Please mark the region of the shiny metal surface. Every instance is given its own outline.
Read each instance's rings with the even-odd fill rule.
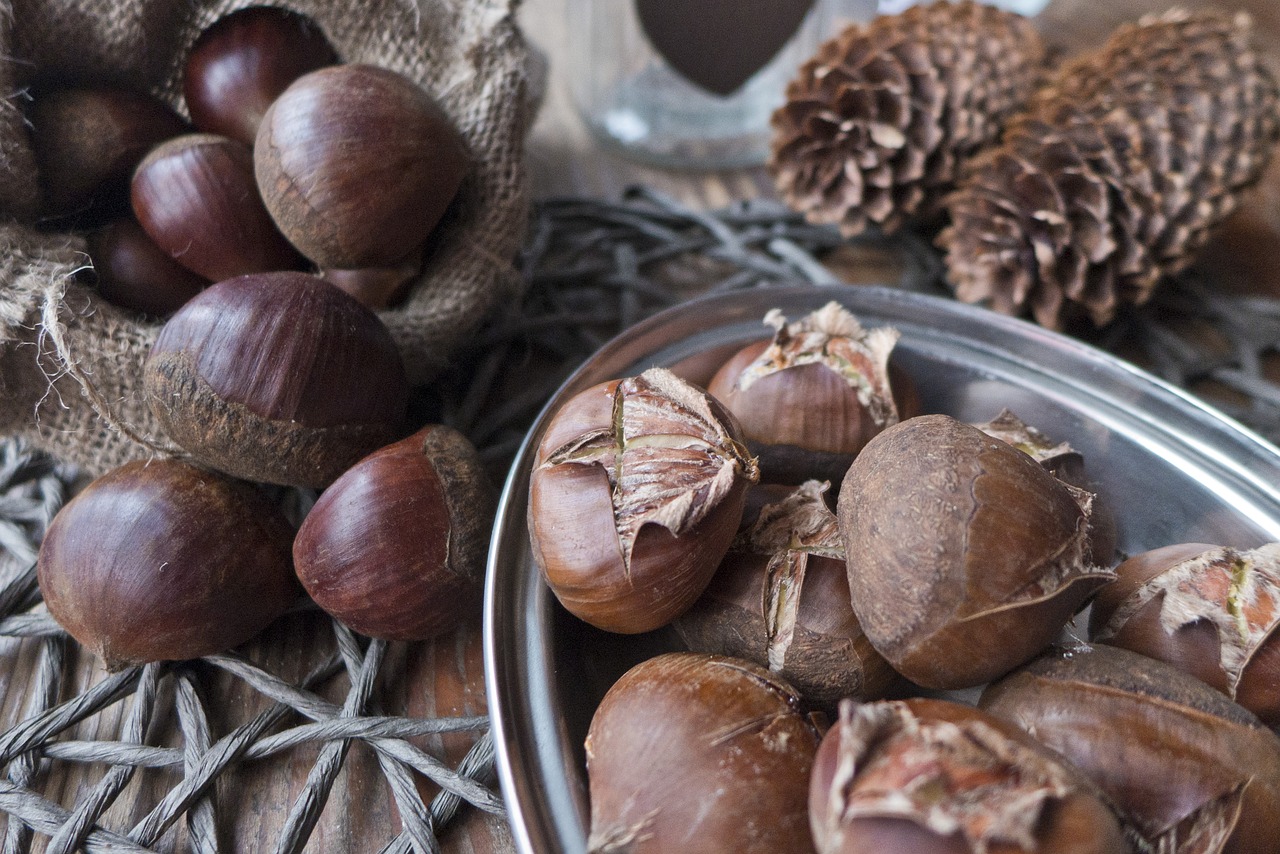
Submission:
[[[836,298],[868,326],[893,325],[903,333],[893,359],[917,381],[925,409],[974,422],[987,421],[1005,406],[1055,439],[1068,441],[1083,453],[1088,473],[1117,512],[1120,553],[1132,553],[1172,543],[1199,541],[1249,548],[1280,538],[1280,451],[1190,396],[1097,349],[1030,324],[943,299],[886,288],[806,288],[758,290],[708,298],[679,306],[642,323],[605,346],[564,385],[533,427],[506,483],[492,542],[485,600],[486,683],[496,742],[500,780],[521,852],[583,852],[588,814],[582,742],[596,704],[612,682],[634,662],[678,645],[667,633],[619,637],[596,631],[561,610],[531,562],[525,520],[529,464],[544,423],[564,399],[597,382],[637,373],[653,365],[675,366],[691,379],[705,383],[717,359],[771,332],[760,323],[766,311],[777,306],[792,320]]]

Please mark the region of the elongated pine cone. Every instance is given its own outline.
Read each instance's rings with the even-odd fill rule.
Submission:
[[[1007,116],[1024,105],[1043,75],[1046,51],[1029,19],[970,0],[952,3],[945,0],[851,26],[821,46],[788,86],[785,103],[772,115],[773,137],[769,167],[777,187],[789,205],[815,223],[837,224],[845,236],[857,235],[873,222],[890,233],[910,218],[938,212],[941,197],[954,186],[960,165],[979,149],[995,141]]]
[[[1064,66],[1009,126],[1000,145],[975,159],[970,173],[946,202],[952,224],[940,235],[950,282],[960,300],[986,304],[1006,314],[1030,315],[1042,325],[1057,329],[1082,317],[1101,327],[1112,319],[1122,305],[1145,303],[1162,277],[1182,271],[1207,241],[1213,228],[1237,207],[1241,191],[1260,178],[1280,133],[1277,84],[1250,43],[1251,22],[1245,14],[1175,11],[1120,27],[1100,49]]]

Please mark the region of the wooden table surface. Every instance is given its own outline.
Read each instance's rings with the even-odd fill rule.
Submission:
[[[627,185],[643,182],[689,205],[715,209],[736,200],[773,195],[763,168],[706,173],[661,170],[632,163],[594,144],[570,105],[557,57],[563,55],[568,33],[563,0],[526,0],[519,15],[526,34],[549,60],[545,98],[528,140],[527,167],[535,198],[569,195],[616,199]],[[484,714],[485,702],[477,616],[464,630],[431,644],[392,646],[383,698],[389,710],[417,716]],[[250,763],[218,789],[224,814],[241,817],[225,827],[223,844],[229,852],[271,850],[280,827],[320,748],[304,746],[270,762]],[[370,751],[356,743],[306,850],[317,852],[374,852],[399,831],[395,808]],[[1277,274],[1267,263],[1280,245],[1280,167],[1278,163],[1224,236],[1210,250],[1210,255],[1256,289],[1280,291]],[[1163,0],[1055,0],[1041,17],[1046,33],[1069,48],[1096,43],[1118,22],[1171,5]],[[0,641],[0,728],[23,718],[29,697],[25,680],[38,655],[35,642]],[[511,837],[503,819],[472,810],[443,838],[445,851],[472,854],[512,851]],[[299,635],[330,645],[325,629],[304,616],[288,618],[253,648],[254,660],[277,672],[289,673],[298,668],[293,645]],[[174,782],[160,772],[141,772],[106,818],[107,826],[128,829]],[[101,777],[101,767],[49,768],[41,788],[48,798],[70,805]],[[1280,50],[1280,5],[1273,0],[1242,0],[1229,4],[1198,0],[1181,0],[1181,6],[1221,5],[1253,11],[1264,43]],[[233,686],[219,705],[227,723],[243,718],[261,699]],[[118,707],[80,726],[80,738],[105,738],[118,731],[125,711]],[[469,744],[469,737],[452,736],[422,743],[455,763]],[[185,836],[180,829],[163,838],[164,850],[184,850]],[[79,663],[76,678],[90,682],[104,675],[89,663]],[[329,694],[339,703],[346,684],[338,684]]]

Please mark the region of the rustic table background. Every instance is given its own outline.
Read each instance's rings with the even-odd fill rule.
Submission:
[[[528,139],[528,173],[535,200],[569,195],[616,200],[627,186],[641,182],[695,209],[716,209],[738,200],[773,197],[770,183],[762,168],[710,173],[668,171],[637,165],[597,146],[574,115],[557,62],[569,38],[563,0],[526,0],[519,14],[525,33],[547,58],[546,98]],[[430,644],[391,645],[382,694],[387,711],[421,717],[477,715],[486,712],[478,615],[466,628]],[[237,816],[223,830],[223,844],[232,851],[271,850],[287,814],[316,759],[320,746],[303,746],[264,762],[251,762],[218,785],[223,816]],[[399,832],[396,808],[371,752],[358,742],[352,748],[306,851],[337,853],[375,851]],[[1272,259],[1280,256],[1280,165],[1277,161],[1262,184],[1206,253],[1204,263],[1227,287],[1280,295],[1280,273]],[[1173,5],[1169,0],[1054,0],[1040,17],[1045,33],[1068,49],[1099,42],[1117,23]],[[39,648],[35,641],[0,640],[0,730],[26,718]],[[312,614],[287,617],[254,645],[251,658],[266,669],[288,676],[301,676],[296,646],[298,637],[332,647],[327,627]],[[512,851],[511,837],[503,819],[470,808],[442,837],[444,851],[472,854]],[[158,770],[138,773],[103,822],[113,827],[132,827],[172,785],[172,776]],[[1273,0],[1178,0],[1180,6],[1239,8],[1253,13],[1261,44],[1275,55],[1280,70],[1280,5]],[[49,800],[71,805],[101,777],[100,767],[61,764],[50,767],[41,788]],[[264,703],[253,691],[230,681],[211,721],[216,733],[245,719]],[[119,733],[128,708],[121,704],[79,725],[76,738],[110,740]],[[417,740],[425,748],[455,765],[471,744],[473,735],[452,735]],[[76,684],[91,685],[105,676],[91,661],[74,663]],[[162,840],[165,850],[184,851],[185,831],[177,829]],[[322,694],[340,704],[347,684],[338,678]],[[13,561],[0,557],[0,572],[13,571]],[[420,788],[428,798],[433,790],[425,781]],[[174,728],[172,720],[154,726]]]

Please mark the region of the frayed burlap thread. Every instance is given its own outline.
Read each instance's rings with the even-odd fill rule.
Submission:
[[[253,0],[6,0],[0,3],[0,156],[0,418],[0,432],[15,435],[95,475],[128,461],[174,451],[147,407],[141,386],[141,366],[161,324],[103,302],[85,283],[89,260],[81,237],[33,229],[40,185],[22,116],[25,93],[34,85],[50,79],[64,84],[112,82],[153,92],[185,114],[180,95],[182,58],[200,31],[226,13],[251,4]],[[377,0],[355,4],[339,0],[290,0],[286,5],[315,19],[346,61],[371,63],[406,74],[440,101],[466,140],[473,163],[423,271],[404,305],[380,313],[399,346],[412,382],[426,382],[448,364],[452,354],[495,307],[517,296],[521,285],[513,264],[527,224],[528,192],[524,174],[523,142],[535,100],[528,91],[529,52],[514,18],[518,0]]]

